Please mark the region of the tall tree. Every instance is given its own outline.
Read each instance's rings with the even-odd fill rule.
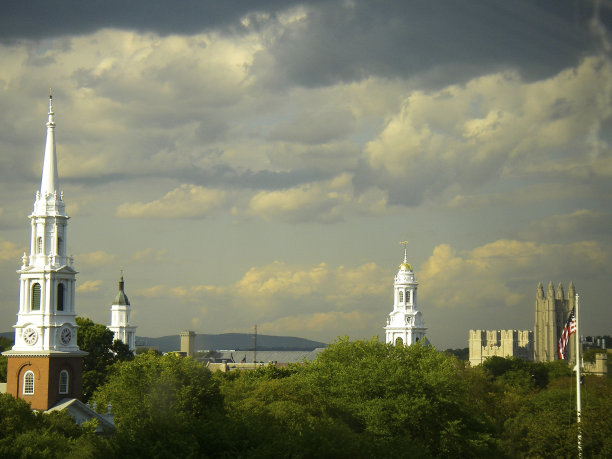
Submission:
[[[200,457],[206,455],[218,455],[219,451],[227,450],[229,442],[221,448],[217,446],[223,434],[222,409],[222,400],[216,381],[211,378],[210,371],[203,365],[190,358],[184,358],[174,354],[160,355],[151,352],[137,355],[132,361],[118,363],[111,368],[108,380],[92,397],[101,406],[111,404],[117,427],[117,440],[124,454],[136,456],[174,457],[179,454],[186,457]]]
[[[86,402],[91,396],[96,388],[103,384],[107,378],[109,367],[116,362],[132,359],[133,355],[125,344],[120,341],[113,341],[114,333],[104,325],[95,323],[87,318],[77,317],[76,322],[79,328],[77,336],[77,342],[80,349],[89,353],[83,359],[83,398]]]
[[[463,365],[456,359],[425,345],[397,346],[381,343],[376,340],[351,342],[346,337],[330,346],[297,377],[318,392],[325,399],[329,400],[336,409],[355,419],[358,427],[370,434],[382,445],[397,451],[401,445],[408,445],[427,455],[465,456],[494,454],[495,444],[490,440],[491,428],[475,411],[469,402],[469,388],[463,376]]]
[[[8,357],[0,355],[0,383],[3,383],[7,381],[7,369]],[[8,350],[13,346],[13,341],[3,337],[0,337],[0,353],[4,351]]]
[[[45,458],[70,457],[86,458],[101,457],[109,457],[112,453],[110,441],[102,436],[96,435],[94,424],[77,425],[67,412],[42,413],[31,410],[29,404],[21,399],[16,399],[8,394],[0,394],[0,457]]]

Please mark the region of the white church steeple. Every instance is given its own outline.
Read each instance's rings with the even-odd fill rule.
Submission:
[[[40,189],[36,193],[33,211],[29,217],[31,222],[31,238],[29,255],[24,253],[20,273],[20,304],[15,331],[15,340],[14,351],[52,351],[79,352],[76,337],[75,285],[77,272],[72,268],[73,260],[66,255],[67,222],[69,218],[66,214],[63,193],[59,191],[59,185],[55,144],[55,126],[52,97],[50,93],[46,140]]]
[[[386,333],[386,343],[410,345],[424,338],[426,329],[421,314],[417,306],[417,291],[418,283],[416,280],[412,266],[408,263],[406,242],[402,242],[404,245],[404,259],[394,279],[394,302],[393,311],[388,315],[387,324],[384,328]]]
[[[52,95],[50,89],[49,100],[49,105],[48,120],[46,124],[47,128],[47,133],[44,157],[43,160],[43,168],[40,192],[42,196],[51,195],[58,192],[59,182],[58,177],[55,138],[55,123],[52,101]]]
[[[114,333],[114,339],[121,341],[129,347],[130,351],[135,352],[135,332],[136,326],[130,323],[130,302],[124,290],[125,285],[122,271],[118,287],[118,292],[111,307],[111,324],[108,328]]]
[[[31,236],[30,253],[23,255],[21,268],[18,272],[20,284],[19,307],[15,328],[15,343],[12,350],[3,352],[7,358],[7,383],[6,392],[29,403],[32,409],[47,410],[63,399],[81,397],[83,356],[88,354],[78,349],[75,301],[76,272],[72,266],[72,257],[66,257],[66,233],[68,220],[62,194],[59,189],[55,143],[55,127],[52,98],[50,93],[47,127],[47,135],[40,188],[36,193],[33,212],[29,217],[31,224]]]

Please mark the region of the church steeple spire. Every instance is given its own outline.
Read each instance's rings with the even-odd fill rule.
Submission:
[[[59,184],[57,165],[56,147],[55,140],[55,125],[52,94],[50,88],[48,119],[46,124],[47,128],[47,132],[45,149],[43,163],[43,168],[41,182],[40,192],[43,198],[58,192]]]
[[[19,309],[16,323],[13,327],[15,331],[15,343],[12,350],[2,353],[9,357],[7,365],[7,392],[30,403],[32,409],[47,410],[61,399],[79,397],[81,392],[82,357],[87,354],[78,348],[75,300],[76,272],[73,268],[72,258],[66,255],[68,218],[62,194],[58,192],[59,186],[55,145],[55,126],[52,97],[50,93],[46,141],[40,190],[36,194],[33,211],[29,216],[31,233],[30,254],[24,255],[19,273],[20,284]]]

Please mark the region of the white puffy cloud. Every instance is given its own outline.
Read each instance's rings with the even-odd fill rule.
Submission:
[[[347,215],[363,213],[370,214],[384,213],[387,209],[387,198],[384,192],[375,188],[370,188],[360,194],[355,191],[352,182],[352,174],[344,173],[328,181],[312,183],[284,190],[266,191],[261,191],[255,194],[249,202],[248,213],[268,219],[276,216],[291,223],[314,222],[328,223],[343,220]]]
[[[327,282],[330,274],[327,265],[324,263],[306,270],[295,268],[280,262],[275,262],[267,266],[250,268],[238,282],[234,284],[235,294],[253,300],[258,298],[267,301],[272,297],[277,295],[283,297],[293,297],[307,295],[320,291],[323,283]]]
[[[530,301],[525,295],[525,290],[513,288],[519,283],[530,282],[535,290],[536,282],[548,280],[539,278],[543,272],[551,279],[583,279],[590,275],[599,276],[604,275],[612,261],[609,250],[600,244],[592,241],[584,241],[567,244],[552,244],[502,239],[467,251],[459,252],[447,244],[438,245],[419,271],[420,282],[427,286],[421,299],[434,307],[447,309],[460,308],[494,308],[502,305],[508,307],[522,307]]]
[[[330,301],[344,303],[367,296],[374,296],[383,292],[385,287],[382,282],[385,271],[374,263],[370,262],[354,267],[340,266],[333,268],[323,262],[316,265],[299,266],[277,261],[266,265],[250,267],[237,282],[223,285],[207,285],[177,286],[157,285],[138,291],[142,295],[148,297],[160,296],[177,298],[187,301],[197,301],[198,296],[206,293],[233,297],[243,302],[253,302],[259,305],[273,304],[278,306],[288,299],[296,299],[310,295],[317,295]]]
[[[174,304],[178,302],[182,305],[180,311],[189,316],[192,324],[196,318],[209,326],[219,327],[224,330],[245,330],[254,323],[260,324],[267,333],[282,332],[283,327],[287,327],[285,333],[292,333],[300,323],[310,336],[335,338],[334,330],[338,325],[337,321],[343,321],[347,327],[345,333],[359,333],[371,326],[371,319],[380,313],[377,298],[385,294],[389,287],[388,273],[371,261],[358,266],[343,266],[331,267],[326,262],[313,265],[293,265],[278,261],[266,265],[250,267],[237,281],[230,284],[208,285],[158,285],[138,290],[135,295],[151,300]]]
[[[124,218],[188,218],[203,217],[222,205],[226,197],[227,193],[224,191],[216,189],[208,189],[200,186],[190,185],[183,185],[169,192],[160,199],[146,203],[139,202],[133,203],[124,203],[117,208],[117,216]]]
[[[80,293],[85,293],[98,292],[103,282],[102,280],[89,280],[77,285],[76,291]]]
[[[370,168],[392,187],[405,191],[404,202],[417,203],[425,196],[436,195],[449,188],[472,189],[502,177],[523,177],[539,173],[541,177],[577,177],[589,174],[608,179],[612,171],[612,160],[609,147],[601,138],[602,125],[611,115],[612,66],[604,59],[592,57],[584,59],[578,67],[565,70],[548,79],[527,83],[513,71],[477,77],[462,85],[453,85],[434,92],[414,91],[407,96],[400,111],[390,119],[379,136],[367,144],[366,151]]]

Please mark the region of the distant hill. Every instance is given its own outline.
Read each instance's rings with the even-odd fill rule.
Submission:
[[[195,350],[253,350],[253,334],[229,333],[224,334],[196,334],[195,343]],[[326,347],[325,343],[310,340],[296,337],[291,337],[264,335],[257,335],[257,349],[262,351],[266,350],[285,351],[311,351],[317,348]],[[162,352],[176,351],[180,350],[180,335],[172,335],[157,338],[147,337],[136,337],[137,345],[141,345],[153,347]],[[11,340],[14,338],[14,332],[5,332],[0,335]]]
[[[195,341],[195,350],[249,350],[253,349],[253,334],[229,333],[215,335],[213,334],[196,334]],[[257,350],[298,351],[302,350],[307,351],[327,346],[324,343],[296,337],[275,336],[267,335],[257,335]],[[141,345],[155,347],[162,352],[176,351],[180,349],[180,335],[171,335],[157,338],[143,337],[136,337],[137,345]]]

